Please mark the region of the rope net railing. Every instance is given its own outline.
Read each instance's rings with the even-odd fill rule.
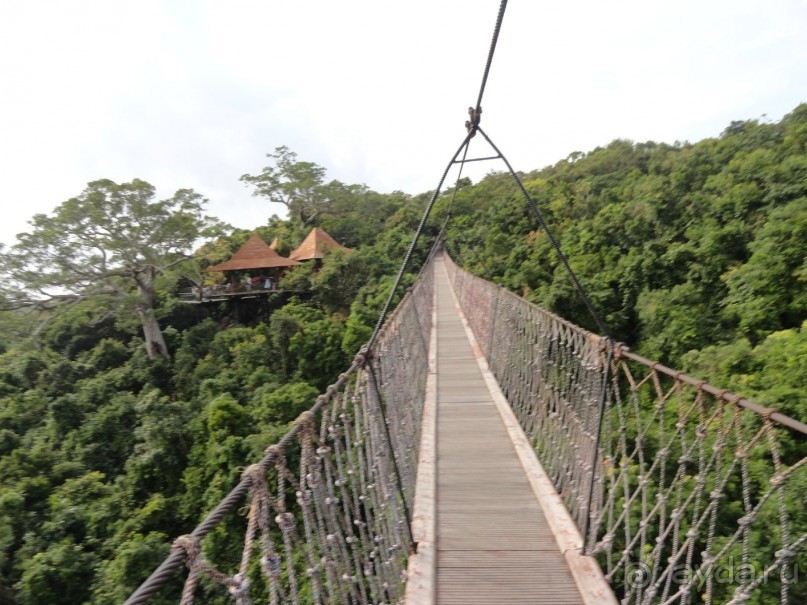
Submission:
[[[697,603],[807,603],[807,556],[807,425],[631,353],[628,349],[582,329],[497,286],[461,269],[445,254],[448,270],[457,299],[493,372],[536,453],[584,537],[584,550],[598,559],[618,598],[624,603],[648,604]],[[605,398],[599,444],[596,448],[602,394]]]
[[[175,577],[183,562],[188,569],[180,604],[191,605],[198,594],[229,593],[234,603],[246,605],[256,602],[273,604],[376,604],[401,602],[404,596],[407,563],[412,545],[409,512],[412,508],[426,379],[433,301],[433,273],[430,264],[387,320],[370,350],[363,349],[346,372],[318,398],[312,409],[302,414],[280,442],[267,448],[262,461],[247,468],[239,484],[192,534],[178,537],[167,560],[126,600],[126,605],[144,603]],[[226,517],[238,515],[237,507],[244,516],[244,540],[239,559],[212,562],[206,553],[205,536]]]

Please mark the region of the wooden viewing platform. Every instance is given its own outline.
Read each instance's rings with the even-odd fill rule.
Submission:
[[[250,289],[240,286],[236,289],[228,290],[224,286],[220,286],[213,288],[203,288],[201,292],[196,288],[186,288],[179,292],[179,301],[194,304],[209,302],[217,302],[235,299],[250,298],[272,294],[287,293],[295,293],[299,291],[281,289],[276,287],[270,288],[255,287]]]
[[[436,339],[436,355],[432,353],[433,373],[431,403],[428,394],[424,417],[424,438],[420,462],[432,468],[420,470],[415,508],[415,531],[423,561],[406,597],[410,605],[435,602],[439,605],[547,604],[616,603],[595,562],[579,554],[579,535],[550,485],[479,352],[459,313],[442,260],[438,258],[435,269],[436,325],[432,345]]]

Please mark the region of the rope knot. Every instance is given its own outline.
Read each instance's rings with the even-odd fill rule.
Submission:
[[[772,408],[768,407],[763,411],[761,415],[767,420],[770,420],[772,415],[778,412],[777,408]]]
[[[369,348],[365,343],[360,349],[354,358],[354,363],[361,367],[365,365],[369,356]]]
[[[303,428],[312,428],[314,423],[315,415],[309,410],[308,410],[301,413],[295,421],[295,424],[300,426]]]
[[[271,554],[260,558],[260,562],[262,567],[267,574],[273,576],[277,575],[280,571],[280,557],[276,554]]]
[[[737,524],[741,527],[748,527],[756,520],[756,516],[750,513],[738,519]]]
[[[200,550],[199,540],[190,534],[186,534],[180,536],[175,539],[172,545],[172,548],[185,551],[187,558],[187,562],[189,565],[198,557]]]
[[[250,584],[249,579],[240,573],[236,573],[228,582],[228,590],[235,598],[241,597],[248,593]]]
[[[736,589],[733,598],[726,605],[743,605],[748,602],[751,598],[751,594],[740,587]]]
[[[241,474],[242,479],[249,478],[252,480],[253,484],[263,478],[264,474],[264,469],[260,463],[256,463],[247,467]]]
[[[295,525],[293,515],[287,512],[286,513],[282,513],[276,516],[275,521],[282,529],[286,530],[293,529]]]
[[[275,461],[284,458],[284,451],[283,447],[278,444],[274,444],[267,447],[264,451],[265,456],[271,456]]]

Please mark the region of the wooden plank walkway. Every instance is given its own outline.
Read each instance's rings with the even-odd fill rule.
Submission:
[[[438,605],[509,605],[550,603],[554,605],[580,604],[583,600],[527,478],[481,373],[456,307],[443,262],[439,259],[436,266],[437,330],[437,362],[436,601]]]

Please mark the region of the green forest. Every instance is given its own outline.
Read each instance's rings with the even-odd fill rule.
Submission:
[[[363,185],[327,180],[327,170],[280,146],[267,155],[267,167],[240,180],[258,196],[287,206],[288,218],[273,216],[252,231],[235,229],[205,214],[206,198],[187,188],[159,201],[152,185],[136,178],[127,184],[99,179],[46,215],[33,216],[29,230],[0,252],[0,605],[102,604],[123,601],[167,554],[173,537],[191,530],[239,480],[241,471],[284,434],[293,420],[345,369],[371,332],[432,192],[381,194]],[[807,105],[800,105],[776,124],[762,120],[734,121],[718,136],[695,143],[613,142],[586,153],[576,151],[554,165],[520,175],[612,335],[635,351],[803,420],[807,414]],[[593,321],[509,173],[491,172],[476,184],[463,178],[440,194],[404,282],[410,285],[444,223],[447,248],[461,266],[591,330]],[[188,304],[179,298],[182,290],[212,278],[204,269],[228,258],[255,232],[285,255],[316,225],[352,251],[338,251],[288,272],[262,308],[237,314],[229,303]],[[236,523],[216,530],[208,555],[232,548]],[[203,602],[226,603],[229,597],[219,594]]]

